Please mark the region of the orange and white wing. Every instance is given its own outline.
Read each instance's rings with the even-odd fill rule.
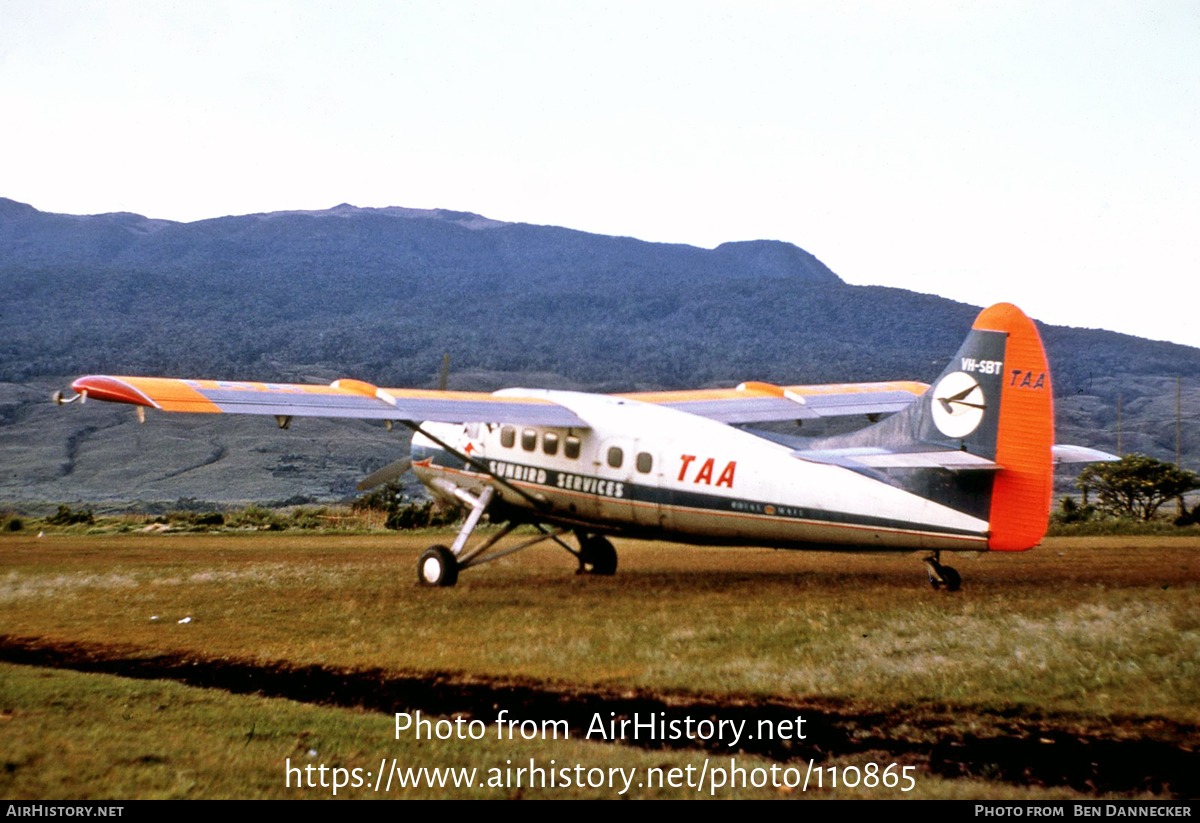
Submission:
[[[131,404],[171,412],[245,414],[284,417],[327,417],[454,422],[480,422],[587,428],[589,424],[570,410],[547,399],[475,392],[382,388],[361,381],[342,379],[327,385],[92,375],[76,379],[71,388],[86,398]],[[731,424],[894,413],[906,407],[929,387],[917,381],[781,386],[763,383],[742,383],[737,388],[633,393],[618,396],[657,404]]]
[[[131,404],[171,412],[243,414],[283,417],[320,417],[452,422],[482,422],[586,428],[588,424],[571,411],[546,399],[497,396],[490,393],[380,388],[357,380],[339,380],[327,385],[291,384],[163,378],[90,375],[75,380],[71,387],[83,398]]]
[[[626,394],[621,397],[658,404],[730,424],[813,419],[824,417],[885,414],[901,411],[929,388],[926,384],[913,381],[780,386],[757,382],[744,383],[733,389],[651,392]]]

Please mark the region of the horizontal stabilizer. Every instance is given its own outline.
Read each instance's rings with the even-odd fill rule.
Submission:
[[[965,451],[949,450],[898,452],[879,447],[855,447],[851,448],[803,451],[793,451],[793,456],[805,460],[842,466],[847,468],[896,469],[938,468],[954,471],[995,471],[1001,468],[999,464]]]
[[[1118,456],[1098,450],[1081,446],[1061,444],[1053,446],[1052,452],[1055,464],[1113,462],[1121,460]]]

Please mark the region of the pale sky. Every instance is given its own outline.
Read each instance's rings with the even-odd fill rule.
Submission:
[[[1006,299],[1047,323],[1104,328],[1200,346],[1200,88],[1200,2],[693,2],[253,2],[72,2],[0,0],[0,194],[55,213],[129,212],[182,221],[273,210],[327,208],[337,204],[469,210],[489,217],[700,246],[760,238],[787,240],[817,255],[848,283],[895,286],[982,305]]]

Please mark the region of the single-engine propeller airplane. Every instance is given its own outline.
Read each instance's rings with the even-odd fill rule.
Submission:
[[[360,489],[383,482],[411,468],[435,497],[465,508],[468,515],[451,547],[432,546],[418,559],[418,582],[428,586],[452,586],[461,571],[550,539],[577,557],[580,572],[611,576],[618,565],[611,534],[711,545],[760,545],[791,549],[925,552],[926,569],[933,588],[959,589],[960,574],[940,562],[942,552],[1023,551],[1039,543],[1047,529],[1054,462],[1090,462],[1116,458],[1093,449],[1055,445],[1050,370],[1036,326],[1017,307],[1002,303],[981,311],[962,346],[932,386],[911,382],[781,386],[750,382],[728,389],[602,395],[553,390],[507,389],[490,394],[450,391],[443,390],[388,389],[345,378],[327,386],[136,377],[86,376],[73,381],[74,396],[54,395],[57,403],[100,399],[164,411],[271,415],[285,429],[294,417],[374,418],[413,429],[411,461],[397,461],[365,479]],[[872,424],[847,434],[816,438],[751,429],[752,424],[864,415]],[[484,513],[504,527],[468,549],[468,541]],[[501,550],[498,543],[520,524],[533,524],[540,534]],[[572,531],[578,548],[562,539]]]

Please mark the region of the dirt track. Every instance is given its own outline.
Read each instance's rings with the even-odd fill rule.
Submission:
[[[1079,792],[1147,792],[1193,798],[1200,794],[1200,754],[1194,748],[1200,729],[1194,726],[1135,717],[1112,719],[1102,728],[1076,717],[964,713],[939,706],[899,706],[889,709],[835,701],[758,701],[640,691],[566,690],[531,681],[499,680],[439,673],[406,673],[377,669],[349,669],[207,658],[193,654],[154,654],[138,648],[0,635],[0,659],[11,663],[103,673],[143,679],[168,679],[194,686],[383,712],[418,709],[432,715],[458,715],[491,721],[500,702],[521,719],[569,721],[573,735],[583,736],[594,713],[621,718],[652,714],[668,720],[687,717],[747,720],[750,727],[759,720],[791,720],[802,714],[808,738],[821,741],[821,746],[806,746],[803,741],[747,740],[740,750],[781,761],[796,758],[821,761],[834,756],[875,753],[948,777],[975,775],[1022,785],[1067,786]],[[694,747],[690,740],[679,743],[647,743],[647,747]]]

